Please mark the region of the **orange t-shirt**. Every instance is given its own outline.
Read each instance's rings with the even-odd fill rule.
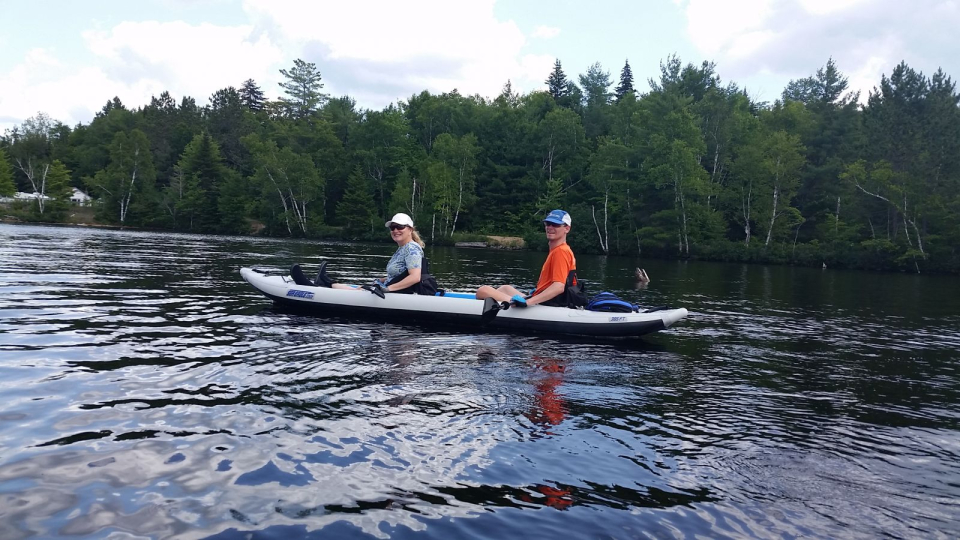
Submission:
[[[541,272],[534,295],[541,293],[554,282],[565,283],[569,272],[576,269],[576,261],[573,253],[568,244],[564,243],[550,250]]]

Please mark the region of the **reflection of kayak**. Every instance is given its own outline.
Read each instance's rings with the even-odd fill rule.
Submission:
[[[278,304],[311,312],[332,315],[386,319],[404,322],[427,322],[468,327],[594,336],[635,337],[665,329],[687,315],[687,309],[662,309],[650,312],[616,313],[591,311],[548,306],[514,307],[494,313],[488,313],[490,304],[464,293],[447,293],[443,296],[426,296],[403,294],[388,294],[381,298],[366,291],[356,291],[297,285],[291,277],[277,274],[272,275],[256,269],[242,268],[240,272],[242,277],[260,292]]]

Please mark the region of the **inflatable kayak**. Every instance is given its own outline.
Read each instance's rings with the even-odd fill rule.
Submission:
[[[637,337],[667,328],[686,316],[687,309],[659,309],[655,311],[622,313],[602,312],[546,306],[514,307],[504,309],[491,299],[478,300],[472,294],[447,292],[437,296],[402,294],[386,294],[383,298],[364,290],[345,290],[299,285],[288,275],[272,274],[254,268],[240,268],[241,276],[256,289],[279,305],[313,313],[339,316],[372,318],[405,322],[423,322],[479,329],[483,328],[510,331],[527,331],[560,334],[613,337]]]

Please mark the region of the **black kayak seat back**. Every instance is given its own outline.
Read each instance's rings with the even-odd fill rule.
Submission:
[[[557,307],[566,307],[572,309],[577,309],[582,308],[587,305],[587,300],[585,292],[585,283],[578,278],[576,268],[569,271],[566,279],[564,292],[554,298],[542,303],[542,305]]]
[[[429,261],[424,254],[421,272],[421,277],[420,282],[400,291],[391,291],[392,293],[407,294],[416,294],[421,295],[434,296],[439,289],[436,279],[430,274],[429,267]],[[409,272],[405,271],[400,274],[388,282],[387,286],[397,283],[409,276]]]

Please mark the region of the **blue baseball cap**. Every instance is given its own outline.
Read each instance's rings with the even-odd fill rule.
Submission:
[[[557,209],[552,211],[542,220],[546,223],[550,223],[558,225],[565,225],[570,226],[572,222],[570,215],[566,212],[559,209]]]

